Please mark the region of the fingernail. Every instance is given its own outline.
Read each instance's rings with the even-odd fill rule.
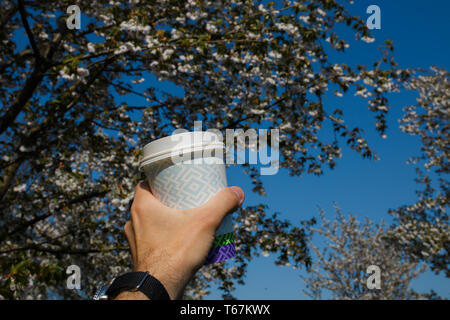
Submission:
[[[245,197],[244,193],[241,188],[237,187],[233,187],[235,186],[231,187],[232,190],[236,195],[239,201],[239,205],[241,205],[243,202]]]

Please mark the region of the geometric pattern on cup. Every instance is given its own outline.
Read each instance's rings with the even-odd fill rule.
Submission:
[[[150,186],[156,197],[162,202],[171,207],[179,209],[186,209],[199,206],[214,196],[218,191],[226,186],[226,179],[222,165],[177,164],[167,167],[157,167],[150,165],[149,171],[153,179],[149,179]]]

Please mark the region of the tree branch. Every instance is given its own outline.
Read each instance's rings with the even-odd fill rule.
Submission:
[[[32,32],[28,23],[26,10],[25,9],[24,5],[23,0],[18,0],[18,4],[21,20],[25,29],[27,35],[31,46],[34,52],[35,58],[35,64],[39,64],[41,61],[41,55],[38,47],[34,38],[34,36]]]
[[[28,58],[33,56],[33,51],[29,49],[24,49],[24,50],[16,55],[17,58],[26,60]],[[17,59],[12,59],[0,65],[0,74],[3,74],[7,68],[13,66],[16,62]]]
[[[55,254],[76,254],[80,255],[94,253],[98,253],[112,251],[116,250],[119,251],[128,251],[130,248],[108,248],[104,249],[86,248],[64,248],[55,249],[42,247],[38,245],[30,245],[28,246],[8,249],[0,251],[0,254],[6,254],[14,252],[26,251],[30,250],[48,253]]]
[[[47,212],[47,213],[36,217],[20,224],[10,232],[4,232],[0,234],[0,242],[1,242],[12,235],[19,232],[24,231],[29,227],[35,224],[40,221],[44,220],[51,216],[51,212]],[[64,205],[70,205],[89,200],[98,197],[106,195],[111,189],[104,189],[102,190],[96,190],[91,192],[74,198],[67,201]]]
[[[0,24],[0,28],[3,29],[4,29],[6,25],[12,18],[18,10],[18,6],[16,5],[14,5],[11,9],[10,11],[5,14],[5,18]]]
[[[33,71],[29,78],[27,80],[24,87],[14,100],[14,101],[8,109],[0,120],[0,135],[14,122],[16,118],[25,106],[34,93],[37,87],[42,80],[49,65],[48,61],[50,61],[54,55],[61,41],[66,29],[61,24],[59,28],[63,28],[61,32],[56,34],[50,45],[48,47],[46,51],[44,56],[43,63],[39,64],[35,64]]]
[[[68,201],[67,204],[70,205],[88,200],[92,199],[93,198],[100,197],[106,195],[109,191],[110,193],[111,189],[102,189],[104,190],[99,190],[93,191],[89,193],[79,196]]]
[[[23,223],[18,226],[14,229],[8,233],[4,233],[1,235],[0,236],[0,242],[7,238],[8,237],[16,233],[21,231],[25,231],[28,227],[35,224],[40,221],[47,219],[52,214],[48,213],[47,213],[40,216],[38,216]]]
[[[35,67],[31,75],[27,80],[23,89],[22,90],[0,120],[0,135],[14,122],[16,118],[28,101],[32,96],[36,88],[43,78],[44,74],[40,69],[40,67]]]
[[[0,179],[0,200],[2,199],[9,187],[16,173],[22,162],[23,161],[16,161],[4,169],[2,177]]]
[[[24,157],[20,162],[13,164],[9,170],[5,168],[4,174],[0,182],[0,201],[8,189],[12,180],[14,177],[20,165],[25,159]],[[13,105],[8,110],[4,118],[0,120],[0,134],[9,127],[9,122],[13,122],[22,109],[21,103],[13,104]],[[114,60],[114,55],[105,60],[103,64],[89,79],[84,87],[83,92],[86,91],[111,62]],[[50,120],[49,116],[43,120],[41,124],[31,129],[27,137],[35,139],[41,137],[38,133],[44,134],[43,129],[46,128]],[[78,102],[82,95],[78,94],[66,107],[66,111],[73,107]],[[52,44],[47,51],[47,56],[51,56],[54,54],[55,48]],[[28,100],[31,96],[35,87],[29,93],[26,85],[20,96],[25,92],[30,96],[27,98],[22,98]],[[57,34],[54,41],[58,43],[61,41],[62,35]],[[0,236],[0,242],[4,239]],[[44,74],[42,74],[41,79],[37,82],[40,82]]]

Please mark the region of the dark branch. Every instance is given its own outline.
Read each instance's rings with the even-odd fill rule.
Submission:
[[[10,123],[12,123],[20,112],[26,102],[30,98],[39,82],[41,81],[44,74],[42,73],[39,75],[35,75],[40,79],[36,79],[33,75],[28,79],[24,89],[23,89],[15,103],[8,109],[4,117],[0,121],[0,134],[9,127]],[[13,168],[6,173],[6,168],[3,176],[3,180],[0,180],[0,200],[5,195],[10,185],[11,181],[14,177],[18,168],[25,158],[21,158],[21,160],[17,166],[15,164],[11,166]],[[83,92],[87,92],[89,88],[93,83],[104,71],[107,66],[114,61],[114,56],[104,60],[102,65],[98,67],[96,71],[92,74],[87,82],[80,91]],[[47,128],[51,118],[47,117],[40,125],[31,129],[27,137],[23,142],[26,140],[33,140],[45,135],[44,129]],[[51,45],[46,52],[47,57],[52,56],[55,52],[57,45],[61,41],[63,34],[59,33],[55,37]],[[72,108],[80,99],[82,95],[78,94],[65,108],[66,111]],[[0,242],[5,238],[0,234]],[[27,143],[31,145],[33,141],[27,141]],[[34,72],[39,72],[36,68]]]
[[[80,255],[93,253],[97,253],[113,251],[128,251],[130,248],[109,248],[105,249],[85,248],[79,248],[81,249],[73,248],[61,248],[55,249],[42,247],[37,245],[31,245],[23,247],[8,249],[0,251],[0,254],[6,254],[14,252],[26,251],[30,250],[54,254],[69,254]]]
[[[88,200],[92,199],[93,198],[105,196],[110,190],[111,189],[103,189],[105,190],[100,190],[91,192],[72,199],[67,202],[68,205],[70,205]]]
[[[27,80],[24,87],[14,100],[3,116],[0,120],[0,135],[10,126],[12,125],[19,114],[25,106],[42,80],[49,65],[48,61],[52,59],[67,29],[60,25],[60,29],[62,29],[54,38],[46,50],[43,63],[39,64],[35,64],[34,69],[30,76]]]
[[[26,60],[30,57],[32,57],[34,56],[33,51],[29,49],[26,49],[16,55],[16,58]],[[6,70],[8,68],[13,66],[17,61],[16,60],[18,59],[12,59],[0,65],[0,74],[3,74]]]
[[[8,109],[0,121],[0,135],[14,122],[16,118],[28,101],[32,96],[36,88],[41,81],[44,75],[39,68],[35,68],[33,72],[26,82],[24,87],[12,104]]]
[[[18,6],[14,5],[5,15],[5,19],[0,23],[0,28],[3,29],[4,29],[7,23],[11,20],[18,10]]]
[[[29,227],[35,224],[40,221],[44,220],[51,216],[51,213],[48,213],[41,215],[22,223],[15,228],[11,231],[0,234],[0,242],[1,242],[12,235],[26,230]],[[97,190],[74,198],[69,200],[61,205],[72,205],[81,202],[89,200],[93,198],[100,197],[106,195],[111,189],[106,189],[102,190]]]
[[[9,188],[14,177],[21,164],[24,161],[20,158],[15,162],[11,164],[3,170],[3,174],[0,178],[0,200],[4,198],[3,197],[6,193]]]
[[[41,62],[41,55],[36,43],[34,36],[32,32],[28,23],[26,10],[25,9],[24,5],[23,0],[18,0],[18,4],[21,20],[25,29],[27,35],[31,46],[34,52],[35,56],[35,63],[38,64]]]
[[[47,213],[40,216],[38,216],[21,224],[14,229],[8,233],[4,234],[0,236],[0,241],[2,241],[13,234],[26,230],[29,226],[33,225],[40,221],[47,219],[52,214],[48,213]]]

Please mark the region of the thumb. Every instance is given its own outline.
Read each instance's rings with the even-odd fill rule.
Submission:
[[[204,204],[196,208],[190,209],[186,211],[190,211],[199,217],[199,219],[203,220],[212,227],[217,228],[223,219],[227,214],[232,212],[238,208],[243,202],[245,198],[245,194],[243,190],[236,186],[228,187],[221,190],[213,197]]]

